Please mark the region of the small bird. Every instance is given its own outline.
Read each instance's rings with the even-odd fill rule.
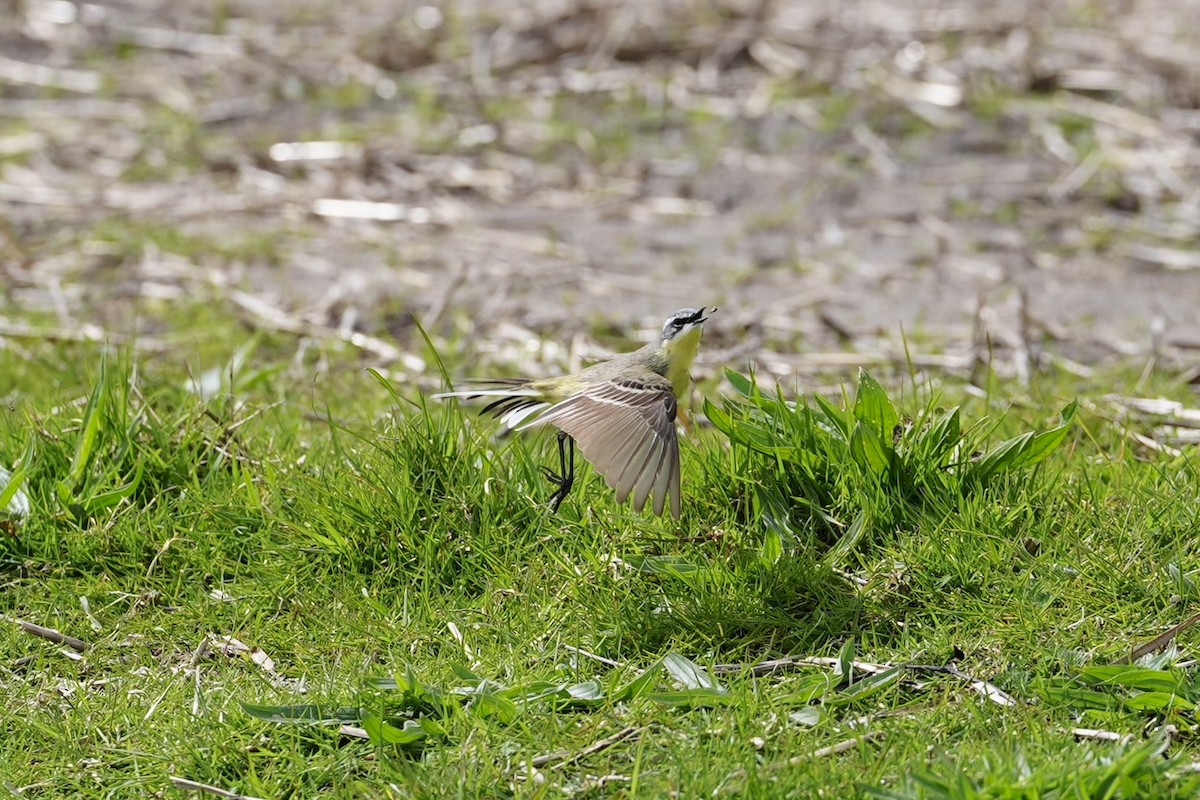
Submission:
[[[676,430],[678,403],[687,389],[690,366],[697,353],[703,324],[717,308],[682,308],[667,319],[660,338],[633,352],[623,354],[565,376],[537,380],[507,379],[481,381],[481,388],[437,394],[434,398],[496,398],[482,410],[501,419],[505,433],[548,425],[558,428],[559,474],[544,466],[541,471],[558,487],[548,502],[553,513],[573,488],[575,445],[615,492],[618,503],[623,503],[632,493],[634,510],[641,511],[652,497],[654,514],[661,515],[669,496],[672,516],[680,516],[680,456]]]

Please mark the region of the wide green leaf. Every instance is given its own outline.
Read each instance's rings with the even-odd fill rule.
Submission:
[[[665,660],[661,658],[652,664],[636,678],[618,690],[613,696],[613,702],[627,702],[646,695],[654,684],[654,680],[659,668],[663,666]]]
[[[479,690],[470,699],[466,707],[469,712],[481,719],[494,718],[504,723],[509,723],[516,719],[519,712],[518,706],[514,700],[504,694],[497,684],[482,684]]]
[[[989,451],[974,464],[973,473],[978,480],[985,481],[997,474],[1009,469],[1015,464],[1029,446],[1034,436],[1033,432],[1027,432],[1002,443]]]
[[[1032,466],[1044,460],[1056,450],[1063,442],[1069,433],[1072,424],[1077,412],[1078,405],[1077,401],[1073,401],[1060,411],[1060,425],[1052,429],[1034,435],[1028,446],[1011,463],[1011,469]]]
[[[1121,686],[1144,691],[1180,694],[1191,684],[1182,672],[1150,669],[1133,665],[1096,665],[1082,668],[1079,673],[1082,678],[1091,683]]]
[[[704,415],[717,430],[732,438],[734,431],[734,426],[732,416],[724,409],[705,398],[703,404]]]
[[[461,680],[466,681],[471,684],[471,692],[479,684],[486,680],[459,663],[453,663],[450,667],[455,676]]]
[[[856,646],[855,638],[851,635],[843,644],[839,650],[834,667],[834,675],[839,678],[841,683],[847,683],[853,680],[853,664]]]
[[[1065,681],[1051,681],[1037,686],[1035,691],[1051,706],[1062,706],[1077,710],[1091,709],[1098,710],[1109,710],[1118,706],[1118,700],[1111,694],[1083,688]]]
[[[789,713],[788,718],[791,723],[805,727],[815,727],[828,718],[827,712],[819,706],[806,706],[793,712]]]
[[[895,458],[895,454],[890,445],[885,445],[880,437],[870,425],[859,423],[855,428],[850,440],[851,454],[863,469],[876,476],[881,477],[887,474]]]
[[[713,677],[704,668],[687,658],[674,652],[668,652],[663,659],[663,665],[673,678],[686,689],[698,689],[724,691]]]
[[[711,565],[681,556],[654,556],[632,555],[625,560],[629,565],[640,572],[653,575],[687,580],[712,569]]]
[[[902,667],[892,667],[881,672],[876,673],[856,682],[832,695],[826,697],[824,701],[827,706],[838,706],[863,700],[881,691],[899,680],[903,672]]]
[[[108,384],[107,349],[101,352],[99,374],[91,392],[83,414],[80,430],[71,464],[66,477],[57,484],[58,495],[64,506],[72,501],[74,492],[82,480],[85,471],[91,460],[99,432],[104,410]]]
[[[82,503],[88,514],[94,514],[111,507],[132,496],[140,484],[143,476],[143,463],[140,459],[136,464],[134,476],[125,484],[107,491],[95,493]]]
[[[780,701],[789,705],[805,705],[821,699],[834,690],[840,682],[839,677],[828,671],[805,675],[797,681],[786,686],[786,693]]]
[[[387,744],[402,746],[410,746],[424,740],[430,734],[420,721],[411,719],[404,721],[402,727],[396,727],[371,712],[364,712],[360,724],[367,733],[373,743],[377,745]]]
[[[752,377],[745,376],[727,367],[724,370],[725,378],[737,393],[743,397],[749,398],[759,393]]]
[[[373,677],[367,679],[367,685],[374,689],[400,693],[400,698],[391,700],[403,708],[414,711],[430,709],[442,712],[461,704],[463,700],[462,693],[451,695],[437,687],[423,682],[418,678],[411,665],[406,665],[403,672],[393,677]]]
[[[776,430],[764,420],[758,419],[749,420],[734,416],[733,412],[721,408],[706,399],[704,403],[704,413],[715,428],[723,433],[734,443],[762,453],[787,457],[794,451],[793,447],[781,438]],[[729,406],[735,409],[739,415],[743,415],[749,407],[743,404]]]
[[[855,418],[869,427],[880,437],[890,441],[894,430],[899,421],[899,416],[882,386],[864,369],[860,369],[858,385],[853,412]]]
[[[1141,692],[1122,699],[1123,704],[1131,710],[1157,712],[1163,713],[1174,710],[1192,711],[1196,709],[1195,703],[1174,693],[1153,691],[1151,692]]]
[[[345,707],[333,709],[314,704],[288,705],[259,705],[244,702],[240,704],[247,714],[258,719],[279,724],[326,724],[356,722],[361,718],[360,708],[354,707]]]
[[[20,490],[29,473],[29,463],[22,463],[21,467],[10,473],[0,466],[0,517],[12,516],[19,517],[29,516],[29,503],[27,495]]]
[[[647,699],[664,705],[688,708],[704,708],[731,704],[733,700],[732,696],[723,690],[701,688],[672,692],[658,692],[646,694]]]
[[[773,526],[768,523],[768,529],[765,533],[763,543],[760,550],[760,557],[763,562],[768,565],[772,565],[777,563],[783,555],[783,539],[778,526]]]
[[[843,441],[849,438],[853,424],[853,416],[834,405],[820,394],[813,394],[814,399],[826,419],[841,435]]]
[[[590,707],[601,704],[604,700],[606,695],[604,688],[599,682],[594,680],[574,684],[547,682],[536,682],[519,688],[523,695],[514,699],[522,703],[544,701],[557,708]]]

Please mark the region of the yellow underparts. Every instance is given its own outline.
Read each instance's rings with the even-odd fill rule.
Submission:
[[[697,354],[702,331],[699,326],[665,343],[669,366],[665,377],[671,382],[676,398],[682,399],[688,387],[690,368]]]

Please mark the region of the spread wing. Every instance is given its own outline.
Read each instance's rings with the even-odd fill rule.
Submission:
[[[670,382],[655,373],[647,372],[643,375],[596,383],[552,407],[535,420],[521,427],[550,424],[571,436],[585,457],[615,491],[617,502],[624,502],[632,492],[634,510],[641,511],[652,496],[654,514],[662,515],[668,495],[671,502],[671,514],[678,519],[680,513],[680,457],[675,425],[677,402]]]

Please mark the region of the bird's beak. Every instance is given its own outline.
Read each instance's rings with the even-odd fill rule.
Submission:
[[[707,321],[718,309],[717,307],[711,307],[710,309],[706,308],[701,310],[701,316],[697,320],[697,324],[701,324]],[[705,312],[707,312],[707,316],[704,316]]]

